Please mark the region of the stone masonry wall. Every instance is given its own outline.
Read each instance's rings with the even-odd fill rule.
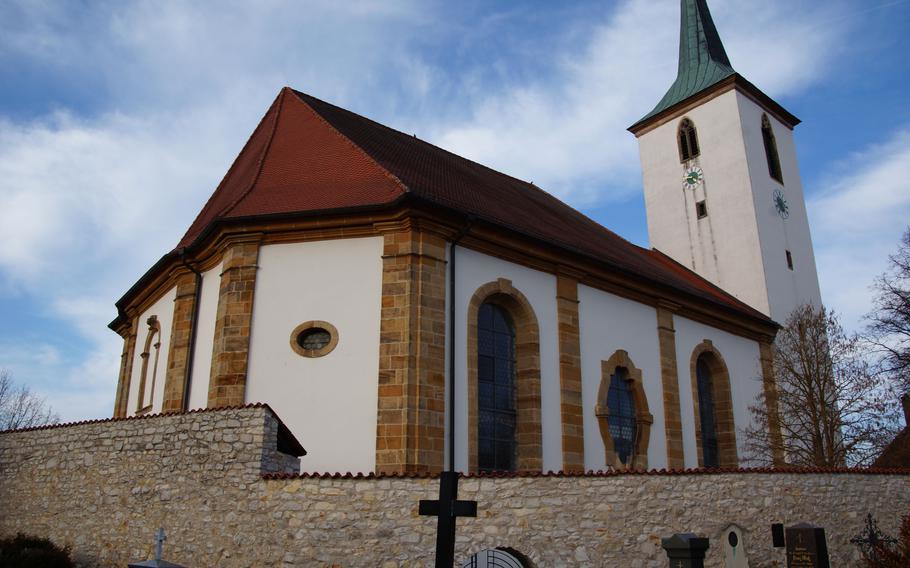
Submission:
[[[438,481],[424,477],[300,477],[286,473],[297,461],[277,452],[278,420],[266,406],[258,406],[100,422],[0,434],[0,535],[21,531],[46,536],[61,544],[70,544],[82,566],[122,566],[152,556],[154,530],[166,528],[165,559],[192,567],[306,566],[383,567],[432,565],[436,520],[417,515],[418,500],[435,497]],[[469,477],[461,481],[459,497],[478,500],[478,518],[459,520],[458,561],[483,548],[509,546],[528,556],[537,568],[566,566],[667,567],[658,539],[676,532],[692,531],[711,538],[708,567],[722,566],[721,532],[732,522],[742,527],[752,567],[784,566],[782,552],[771,547],[769,524],[807,521],[826,526],[833,566],[856,566],[854,548],[847,540],[860,531],[865,514],[872,511],[885,531],[895,534],[899,515],[910,513],[910,473],[656,473],[646,474],[504,477]]]

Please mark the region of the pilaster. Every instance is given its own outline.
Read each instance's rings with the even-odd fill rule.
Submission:
[[[772,458],[774,467],[786,465],[779,417],[778,396],[773,361],[773,344],[769,341],[759,341],[764,397],[767,407],[769,438],[772,448]]]
[[[247,375],[253,302],[258,267],[259,235],[248,239],[232,241],[224,250],[215,327],[211,371],[208,395],[208,408],[241,405],[245,403],[245,387]]]
[[[664,421],[667,455],[667,467],[671,469],[680,469],[684,467],[684,451],[683,446],[677,357],[675,336],[674,317],[675,308],[673,304],[667,303],[662,303],[657,306],[657,323],[660,357],[664,415]]]
[[[121,418],[126,417],[135,348],[138,328],[138,318],[134,315],[131,319],[131,323],[121,331],[124,339],[124,345],[122,351],[120,368],[117,388],[115,397],[114,418]]]
[[[576,277],[560,273],[557,277],[557,309],[559,356],[563,471],[585,471],[581,367],[578,281]]]
[[[196,276],[190,272],[179,276],[176,281],[176,294],[169,347],[168,366],[166,373],[162,412],[178,412],[184,410],[184,399],[186,375],[189,356],[190,340],[193,332],[192,327],[192,322],[196,298]]]
[[[377,424],[376,467],[377,472],[437,472],[443,469],[445,435],[446,242],[442,236],[411,225],[388,228],[384,233]]]

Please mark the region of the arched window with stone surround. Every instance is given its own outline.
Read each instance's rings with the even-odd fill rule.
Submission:
[[[467,311],[468,465],[470,471],[491,470],[501,471],[508,462],[498,462],[500,455],[495,449],[497,432],[495,420],[499,420],[500,432],[508,434],[509,426],[507,418],[509,399],[513,400],[514,427],[511,471],[538,472],[542,470],[542,449],[539,328],[535,312],[526,297],[506,279],[499,279],[477,288],[469,303]],[[491,431],[493,438],[494,455],[491,462],[487,453]],[[486,445],[482,463],[480,445],[482,441]],[[511,395],[507,380],[510,375],[512,379]],[[510,326],[512,333],[511,346],[507,330]],[[504,450],[507,444],[500,445]]]
[[[783,179],[780,161],[775,137],[772,126],[767,114],[763,114],[761,122],[761,129],[770,178],[771,177],[783,185]]]
[[[710,340],[705,340],[693,350],[690,364],[690,368],[698,463],[699,467],[738,467],[735,426],[729,372],[723,357]]]
[[[160,324],[156,316],[152,315],[147,320],[148,328],[143,350],[140,356],[142,360],[138,390],[136,414],[145,413],[151,411],[157,376],[158,364],[161,344],[160,339]],[[149,363],[152,359],[151,376],[149,376]]]
[[[650,428],[653,420],[643,386],[641,372],[630,359],[626,351],[619,350],[601,364],[602,376],[595,411],[605,449],[605,464],[614,468],[646,469],[648,465],[647,456],[650,434]]]
[[[686,162],[700,155],[700,152],[697,131],[694,124],[690,119],[686,118],[681,121],[678,131],[678,143],[680,158],[680,162]]]

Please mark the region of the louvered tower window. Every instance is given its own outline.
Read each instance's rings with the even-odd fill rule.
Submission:
[[[636,410],[631,383],[628,377],[628,370],[619,366],[611,376],[607,402],[609,414],[607,419],[615,450],[622,464],[626,465],[630,463],[634,450],[637,432],[636,419]]]
[[[776,144],[776,141],[770,121],[766,114],[762,116],[762,125],[761,127],[763,140],[768,166],[769,175],[783,185],[783,180],[779,156]]]
[[[718,454],[718,445],[713,382],[710,369],[702,356],[697,360],[696,367],[697,385],[703,457],[703,467],[718,467],[719,463]]]
[[[693,123],[688,119],[684,119],[680,124],[678,135],[680,158],[680,162],[685,162],[699,156],[700,153],[696,129]]]
[[[516,440],[515,335],[514,328],[508,315],[500,306],[485,302],[478,311],[478,467],[480,471],[515,471],[517,447]]]

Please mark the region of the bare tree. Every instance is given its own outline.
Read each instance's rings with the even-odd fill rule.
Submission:
[[[879,354],[879,371],[889,377],[905,392],[910,392],[910,227],[901,238],[897,253],[889,256],[889,268],[876,279],[874,286],[876,293],[873,303],[873,310],[868,316],[867,338]]]
[[[747,461],[757,464],[770,464],[774,455],[783,455],[789,465],[824,467],[869,464],[893,436],[896,423],[894,396],[883,377],[873,371],[862,343],[857,336],[846,334],[834,313],[807,304],[794,310],[776,338],[773,359],[773,367],[776,379],[776,405],[768,406],[764,391],[751,408],[752,423],[745,431]],[[782,436],[772,435],[770,427],[775,407]]]
[[[44,398],[34,393],[25,385],[16,385],[8,371],[0,369],[0,431],[32,427],[56,423],[60,419],[47,404]]]

